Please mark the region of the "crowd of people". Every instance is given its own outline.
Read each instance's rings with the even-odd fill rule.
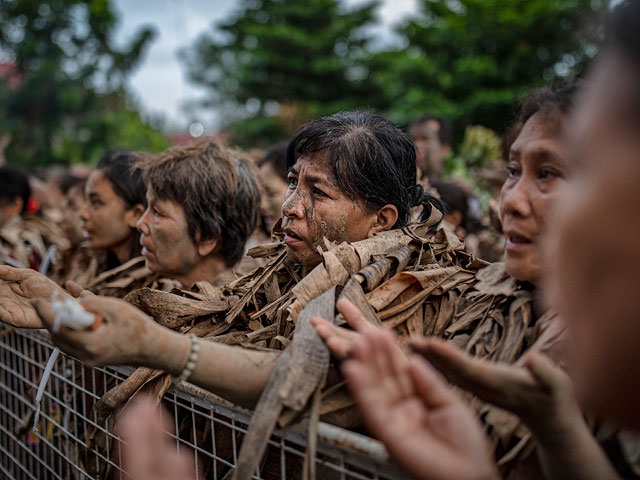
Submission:
[[[37,181],[11,166],[0,167],[0,310],[0,320],[19,328],[46,328],[57,347],[90,365],[126,365],[154,369],[190,382],[245,407],[255,408],[263,395],[306,321],[303,312],[334,286],[335,314],[308,320],[331,353],[331,368],[316,387],[336,386],[344,377],[357,404],[326,420],[366,431],[384,443],[393,460],[413,478],[436,479],[542,478],[563,479],[635,478],[640,475],[640,445],[633,433],[638,427],[640,313],[636,300],[640,254],[634,243],[640,234],[640,156],[640,2],[625,1],[612,10],[606,26],[606,42],[583,82],[537,90],[525,96],[514,124],[498,208],[481,219],[469,187],[459,181],[445,181],[444,160],[450,152],[451,133],[445,120],[428,115],[415,120],[404,131],[381,116],[366,112],[345,112],[309,121],[287,142],[256,156],[207,140],[154,155],[118,150],[106,152],[94,170],[79,170]],[[193,475],[193,467],[163,442],[148,400],[137,398],[120,418],[119,433],[134,441],[135,453],[125,451],[121,460],[138,478],[172,478]],[[71,296],[103,322],[93,329],[54,328],[56,313],[51,300]],[[484,254],[478,239],[493,239],[502,232],[503,259]]]

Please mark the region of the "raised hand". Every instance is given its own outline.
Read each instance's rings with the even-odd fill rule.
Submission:
[[[61,297],[67,295],[62,288],[45,276],[34,270],[28,269],[19,269],[5,265],[0,267],[0,320],[18,328],[44,328],[31,303],[32,298],[45,298],[50,300],[55,292]]]
[[[519,416],[537,440],[539,457],[547,479],[579,479],[618,478],[615,472],[590,432],[575,398],[569,376],[542,353],[532,352],[525,356],[520,365],[493,363],[475,358],[452,345],[438,339],[411,339],[410,344],[411,348],[425,357],[452,382],[484,400]]]
[[[358,338],[360,332],[373,328],[377,328],[369,323],[358,309],[349,300],[341,300],[337,302],[337,309],[343,315],[348,325],[354,329],[351,330],[335,325],[320,317],[312,317],[311,322],[315,327],[318,334],[324,341],[335,357],[342,360],[346,358],[350,355],[352,345],[355,339]]]
[[[343,364],[343,371],[357,400],[366,424],[374,435],[384,443],[391,456],[414,478],[435,480],[454,479],[480,479],[499,478],[491,457],[488,441],[472,411],[448,386],[444,379],[423,359],[415,357],[410,360],[404,355],[390,333],[376,328],[367,328],[353,343],[351,358]]]

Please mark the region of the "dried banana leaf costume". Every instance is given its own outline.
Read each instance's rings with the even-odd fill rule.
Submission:
[[[510,363],[516,362],[529,348],[550,349],[562,335],[562,329],[549,312],[536,319],[533,314],[534,295],[532,287],[519,284],[507,275],[501,263],[489,265],[468,255],[455,235],[440,228],[435,235],[427,233],[431,221],[381,233],[370,239],[337,245],[326,242],[322,262],[304,277],[301,267],[287,262],[285,246],[277,242],[252,249],[248,255],[269,260],[264,266],[222,288],[199,282],[193,290],[176,295],[145,288],[131,293],[125,298],[166,327],[195,334],[208,340],[260,350],[285,350],[262,396],[251,429],[262,434],[248,433],[244,441],[239,466],[251,471],[253,462],[241,465],[244,459],[261,459],[267,435],[276,423],[284,427],[307,413],[349,427],[356,427],[360,420],[352,407],[354,402],[342,384],[323,387],[331,358],[323,343],[308,324],[309,316],[302,310],[312,302],[316,313],[324,308],[331,319],[335,316],[335,301],[346,297],[359,307],[370,322],[389,326],[396,331],[404,348],[408,337],[430,335],[444,338],[479,357]],[[529,434],[516,417],[474,399],[470,399],[486,426],[499,458],[508,463],[517,458],[528,445]],[[154,394],[159,402],[171,383],[170,375],[140,367],[129,379],[106,394],[94,407],[103,420],[138,391]]]

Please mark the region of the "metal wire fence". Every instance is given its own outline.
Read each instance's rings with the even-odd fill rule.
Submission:
[[[61,354],[52,372],[43,400],[38,432],[32,431],[36,391],[47,361],[53,349],[48,336],[42,332],[7,328],[0,333],[0,473],[3,478],[18,479],[108,479],[131,478],[118,463],[120,443],[113,431],[113,419],[101,421],[93,410],[94,403],[111,388],[126,379],[131,370],[124,368],[91,368],[71,357]],[[178,448],[186,447],[192,456],[198,479],[221,479],[230,477],[236,464],[241,441],[251,419],[249,412],[188,383],[171,386],[163,401],[173,417],[175,434],[171,433]],[[322,423],[319,427],[318,450],[316,458],[317,478],[347,480],[404,478],[389,462],[381,444],[365,436]],[[253,479],[301,479],[306,443],[305,425],[297,425],[283,432],[276,432],[271,438],[266,456]]]

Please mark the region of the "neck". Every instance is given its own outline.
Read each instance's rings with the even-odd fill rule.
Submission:
[[[131,236],[125,240],[120,244],[113,247],[109,249],[117,258],[120,265],[128,261],[132,258],[133,244],[135,240],[135,236]]]
[[[224,261],[219,256],[215,255],[202,258],[193,268],[184,274],[173,275],[173,278],[182,284],[185,289],[191,289],[196,282],[205,281],[212,283],[219,277],[219,275],[227,269]]]

